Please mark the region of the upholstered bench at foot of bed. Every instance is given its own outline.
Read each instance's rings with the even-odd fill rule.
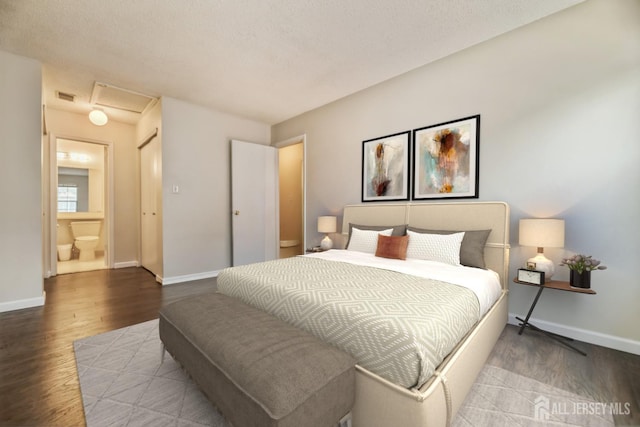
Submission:
[[[321,341],[315,337],[241,301],[216,293],[187,298],[169,305],[161,309],[159,326],[160,337],[165,347],[185,369],[213,403],[235,427],[252,426],[335,426],[352,408],[355,395],[355,362],[351,356]]]

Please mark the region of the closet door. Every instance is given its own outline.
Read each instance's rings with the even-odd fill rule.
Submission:
[[[141,266],[160,277],[162,273],[161,268],[161,224],[159,207],[161,206],[161,169],[160,144],[158,138],[154,137],[146,144],[140,148],[141,193]]]

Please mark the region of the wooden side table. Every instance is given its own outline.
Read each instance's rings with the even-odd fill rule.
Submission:
[[[544,283],[544,285],[538,285],[519,281],[515,277],[513,282],[523,285],[538,287],[539,289],[529,310],[524,320],[519,317],[515,318],[521,322],[518,334],[521,335],[526,327],[529,327],[540,332],[564,345],[585,356],[587,356],[587,354],[567,342],[568,341],[573,341],[573,339],[546,331],[530,323],[529,319],[536,305],[543,290],[546,288],[579,293],[593,295],[597,293],[591,289],[579,288],[571,287],[569,282],[561,281],[549,281]]]

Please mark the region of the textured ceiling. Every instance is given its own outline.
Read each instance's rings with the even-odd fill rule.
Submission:
[[[274,124],[361,90],[578,3],[583,0],[212,0],[0,0],[0,49],[40,60],[44,65],[45,101],[49,107],[88,112],[94,80],[154,96],[168,96],[268,123]],[[77,95],[75,104],[55,99],[56,90]],[[124,121],[136,120],[131,114],[118,116]],[[118,112],[106,110],[112,116]]]

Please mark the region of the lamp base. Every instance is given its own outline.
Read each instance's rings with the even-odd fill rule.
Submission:
[[[543,253],[538,253],[536,256],[527,260],[527,263],[535,263],[535,270],[545,272],[545,282],[550,280],[553,275],[555,271],[554,263],[552,261],[545,257]]]
[[[322,250],[328,250],[332,248],[333,247],[333,243],[331,239],[330,239],[328,235],[326,235],[321,242],[320,246]]]

